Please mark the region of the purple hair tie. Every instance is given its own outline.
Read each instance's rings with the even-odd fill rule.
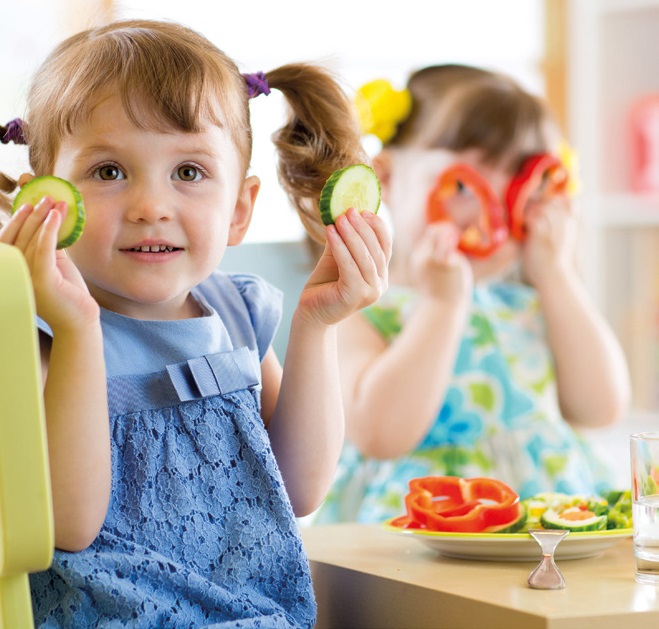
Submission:
[[[0,125],[0,142],[7,144],[11,142],[24,145],[27,144],[23,130],[23,120],[16,118],[7,123],[4,127]]]
[[[242,75],[245,80],[248,90],[248,98],[254,98],[262,94],[266,95],[270,94],[270,89],[266,78],[264,72],[257,72],[255,73],[244,73]]]

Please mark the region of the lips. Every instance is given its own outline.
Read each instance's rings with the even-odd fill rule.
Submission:
[[[144,245],[123,249],[123,251],[151,253],[170,252],[180,250],[180,248],[167,245]]]

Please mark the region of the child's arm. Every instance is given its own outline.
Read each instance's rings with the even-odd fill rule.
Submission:
[[[629,404],[630,386],[626,362],[618,341],[600,313],[596,309],[574,268],[573,262],[576,238],[576,220],[567,200],[560,200],[542,208],[532,208],[528,215],[529,235],[523,251],[524,269],[528,278],[538,291],[549,343],[554,358],[560,407],[565,419],[576,424],[593,427],[611,424],[619,420]]]
[[[111,478],[108,411],[99,307],[90,296],[82,279],[63,251],[54,250],[62,214],[54,210],[52,200],[44,200],[34,208],[27,206],[20,210],[0,232],[0,241],[15,245],[22,250],[30,269],[38,314],[49,324],[53,333],[52,343],[42,342],[45,379],[44,393],[55,527],[55,545],[64,550],[77,551],[85,548],[95,539],[103,523],[109,500]]]
[[[391,249],[391,239],[383,221],[374,215],[350,210],[346,215],[338,218],[335,225],[327,227],[327,245],[323,255],[302,292],[292,322],[280,389],[272,417],[265,418],[274,452],[296,515],[300,516],[312,512],[324,498],[331,483],[343,442],[344,416],[339,380],[339,368],[337,355],[336,324],[351,314],[377,300],[387,285],[387,267]],[[278,375],[276,367],[267,356],[263,363],[263,409],[269,408],[277,387],[271,380]]]
[[[364,455],[379,458],[395,458],[411,451],[419,444],[436,418],[444,400],[468,314],[472,285],[471,271],[465,257],[456,251],[457,233],[449,223],[438,223],[427,228],[412,257],[412,273],[420,296],[414,310],[396,338],[388,345],[360,313],[355,314],[340,327],[341,377],[345,400],[348,437]]]

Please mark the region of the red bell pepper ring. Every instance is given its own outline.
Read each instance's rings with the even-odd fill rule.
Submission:
[[[489,478],[481,477],[466,479],[450,476],[431,476],[413,479],[409,483],[410,490],[405,499],[407,517],[398,519],[397,524],[406,528],[420,528],[431,531],[470,533],[480,533],[499,528],[516,520],[521,515],[521,506],[519,496],[510,486],[501,481]]]
[[[519,172],[510,182],[506,195],[506,203],[510,233],[513,238],[519,241],[523,240],[526,234],[525,223],[525,210],[532,194],[541,190],[543,198],[547,199],[565,193],[568,187],[569,179],[568,171],[558,158],[548,153],[543,153],[532,156],[525,160]]]
[[[428,222],[443,221],[455,221],[448,207],[448,202],[466,188],[473,193],[480,207],[480,216],[477,224],[471,225],[462,232],[458,247],[465,254],[477,257],[486,257],[499,247],[508,237],[505,212],[497,196],[486,179],[468,165],[458,163],[439,174],[428,198],[426,215]]]

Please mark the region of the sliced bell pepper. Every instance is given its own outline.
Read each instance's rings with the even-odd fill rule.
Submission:
[[[420,528],[431,531],[470,533],[479,533],[497,530],[519,518],[523,511],[518,494],[504,482],[494,479],[482,477],[467,479],[450,476],[430,476],[413,479],[409,482],[410,490],[405,499],[407,515],[396,520],[394,525],[406,528]]]
[[[543,198],[547,199],[566,192],[569,184],[569,176],[567,170],[559,158],[547,153],[542,153],[530,157],[525,160],[517,175],[510,182],[506,195],[506,203],[510,233],[513,238],[519,241],[523,240],[526,234],[525,223],[525,211],[529,200],[532,194],[542,189]]]
[[[448,207],[448,203],[466,188],[472,192],[480,206],[479,223],[470,225],[462,232],[458,247],[465,254],[477,257],[487,257],[507,239],[508,232],[504,210],[497,196],[486,179],[468,165],[459,163],[450,167],[439,175],[427,201],[427,222],[455,220]]]

